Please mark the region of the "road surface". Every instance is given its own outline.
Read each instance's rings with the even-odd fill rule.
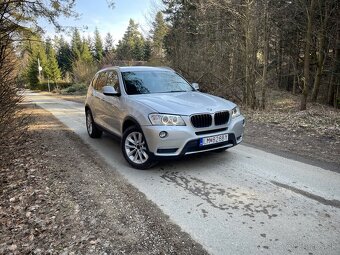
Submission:
[[[206,250],[212,254],[340,254],[340,174],[335,172],[282,157],[243,145],[236,146],[224,153],[210,153],[198,155],[182,160],[163,162],[151,170],[139,171],[131,168],[121,154],[119,142],[106,135],[99,139],[92,139],[88,137],[85,126],[84,108],[82,104],[30,92],[26,92],[26,98],[50,112],[79,136],[114,169],[120,173],[131,183],[162,209],[169,217],[195,240],[203,245]]]

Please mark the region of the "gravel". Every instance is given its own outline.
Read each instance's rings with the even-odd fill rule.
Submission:
[[[24,144],[16,147],[17,155],[1,154],[0,163],[0,254],[207,254],[207,252],[187,234],[169,220],[168,216],[163,214],[160,209],[135,188],[129,184],[119,173],[110,167],[72,132],[66,128],[49,113],[33,105],[28,105],[25,111],[32,112],[32,120]]]

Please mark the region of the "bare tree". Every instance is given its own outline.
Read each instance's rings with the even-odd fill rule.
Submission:
[[[2,153],[3,149],[14,141],[16,141],[22,127],[22,119],[18,113],[18,104],[22,99],[17,93],[17,70],[19,65],[16,61],[17,57],[14,52],[14,42],[20,40],[26,40],[28,34],[32,34],[34,28],[38,29],[37,22],[37,18],[44,18],[60,29],[57,19],[60,15],[71,15],[74,0],[56,1],[45,1],[39,0],[35,1],[17,0],[2,0],[0,3],[0,98],[0,148]]]
[[[308,6],[306,6],[306,15],[307,21],[306,34],[305,41],[304,62],[304,73],[302,95],[301,99],[300,110],[306,110],[308,94],[310,83],[310,58],[312,39],[312,29],[314,13],[314,6],[315,0],[310,0],[310,2]]]

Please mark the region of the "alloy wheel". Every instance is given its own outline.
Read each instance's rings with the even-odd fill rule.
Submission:
[[[87,112],[86,117],[86,124],[88,133],[91,135],[93,130],[92,116],[91,115],[89,112]]]
[[[134,131],[136,132],[132,132],[126,137],[125,142],[125,150],[126,154],[131,161],[136,164],[142,164],[146,162],[148,160],[149,156],[147,152],[147,150],[144,138],[142,133],[140,132]]]

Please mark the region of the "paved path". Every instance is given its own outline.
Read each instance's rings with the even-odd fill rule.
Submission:
[[[106,135],[99,139],[92,139],[87,136],[85,125],[84,108],[82,104],[33,93],[26,93],[27,98],[52,113],[62,122],[77,134],[132,184],[136,187],[155,203],[178,225],[200,243],[212,254],[340,254],[340,174],[317,167],[285,158],[242,145],[237,146],[221,154],[212,153],[197,155],[183,160],[163,162],[151,170],[139,171],[131,168],[125,161],[120,151],[119,142]]]

